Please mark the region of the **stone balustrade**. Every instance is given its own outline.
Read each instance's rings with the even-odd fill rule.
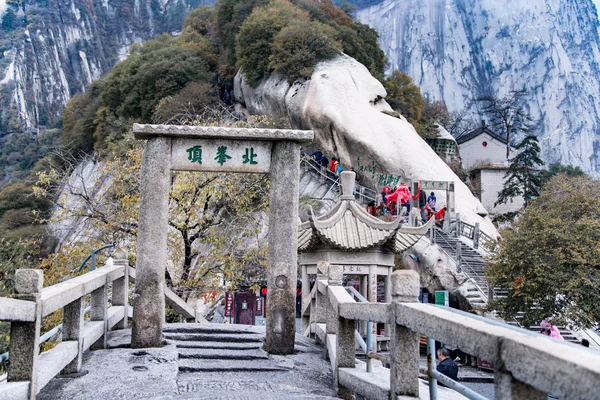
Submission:
[[[548,393],[563,399],[600,399],[597,383],[600,379],[600,354],[584,347],[557,340],[493,320],[445,307],[418,303],[419,275],[412,270],[397,270],[392,275],[392,303],[356,303],[348,292],[338,284],[342,267],[319,262],[319,277],[311,294],[312,300],[302,313],[306,320],[312,322],[305,332],[315,334],[318,339],[326,345],[339,395],[344,398],[351,398],[354,393],[370,399],[419,398],[419,334],[458,348],[470,354],[492,362],[495,367],[495,399],[546,399]],[[370,321],[391,324],[389,370],[380,368],[378,373],[367,373],[355,358],[355,321]]]
[[[57,374],[71,374],[80,372],[83,352],[89,349],[100,349],[106,347],[106,332],[113,328],[121,329],[126,328],[129,309],[128,300],[128,264],[125,252],[116,252],[122,256],[108,265],[67,281],[43,289],[43,274],[41,270],[27,269],[17,270],[15,276],[15,299],[0,298],[0,320],[11,322],[9,353],[10,359],[7,382],[0,385],[0,399],[34,399],[41,389]],[[41,319],[59,309],[63,309],[63,320],[62,341],[49,351],[39,354]],[[84,297],[90,295],[90,317],[87,322],[84,318],[85,311]],[[108,296],[109,286],[112,291],[112,303],[109,307]]]

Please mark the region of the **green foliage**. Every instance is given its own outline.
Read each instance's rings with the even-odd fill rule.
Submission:
[[[274,0],[266,6],[256,8],[244,22],[241,27],[239,33],[236,37],[236,53],[238,62],[250,84],[254,85],[270,73],[269,63],[272,53],[273,40],[279,32],[293,21],[308,21],[308,14],[295,7],[286,0]]]
[[[505,175],[506,181],[504,187],[498,194],[498,199],[495,205],[506,203],[516,197],[523,197],[526,208],[531,200],[539,196],[542,181],[538,167],[544,164],[540,157],[540,148],[538,142],[538,138],[534,135],[527,135],[516,147],[517,155],[512,159],[508,170]]]
[[[9,7],[6,11],[2,19],[1,25],[3,30],[7,31],[11,31],[15,28],[16,16],[13,10]]]
[[[366,67],[374,77],[381,81],[384,81],[384,72],[386,61],[385,53],[381,49],[378,44],[378,34],[373,28],[359,22],[355,22],[351,28],[344,26],[338,26],[337,29],[339,31],[338,38],[342,43],[344,53],[354,58]]]
[[[234,64],[242,68],[250,84],[256,84],[275,70],[280,73],[287,74],[290,82],[299,77],[309,77],[309,73],[317,62],[330,58],[334,55],[334,49],[340,49],[366,66],[375,77],[382,81],[386,59],[377,42],[378,36],[376,31],[366,25],[356,22],[341,9],[335,6],[332,1],[295,0],[290,3],[286,0],[273,0],[267,3],[263,1],[248,1],[220,0],[217,4],[217,29],[221,51],[221,71],[225,77],[231,79],[235,71]],[[290,42],[282,49],[283,39],[280,39],[276,55],[274,39],[284,27],[286,30],[283,34]],[[301,65],[295,67],[290,59],[301,61]],[[303,31],[308,37],[303,40],[299,40]],[[291,20],[295,23],[294,27],[290,26]],[[327,25],[332,29],[327,29],[322,26]],[[323,48],[319,49],[318,42]],[[324,25],[313,24],[317,22]]]
[[[310,79],[317,62],[331,58],[341,53],[341,44],[332,39],[335,35],[334,29],[319,22],[295,21],[283,29],[276,35],[272,44],[272,53],[270,57],[269,67],[276,73],[282,74],[288,78],[288,82],[291,83],[300,78]]]
[[[508,291],[508,297],[495,300],[490,307],[499,311],[503,318],[510,320],[520,311],[525,313],[523,322],[528,325],[540,322],[543,318],[554,317],[560,323],[570,323],[579,328],[589,328],[600,320],[600,290],[598,286],[600,279],[600,236],[600,182],[587,177],[572,177],[562,174],[552,178],[546,185],[540,197],[532,202],[510,229],[504,230],[492,262],[487,271],[488,278],[492,286]]]
[[[575,167],[570,165],[566,165],[559,163],[552,163],[547,170],[542,170],[540,171],[542,186],[546,183],[553,177],[560,174],[565,174],[569,176],[576,177],[582,177],[587,175],[580,167]]]
[[[386,90],[387,94],[386,100],[394,110],[400,112],[410,123],[418,121],[421,117],[423,106],[423,99],[419,87],[414,84],[412,79],[406,74],[395,70],[384,82],[384,86]]]
[[[175,39],[167,35],[161,35],[156,40],[147,42],[142,45],[132,46],[131,55],[124,61],[116,65],[112,72],[106,77],[106,84],[101,97],[103,105],[122,118],[135,118],[142,122],[151,121],[152,115],[159,101],[164,97],[175,94],[188,83],[194,81],[211,82],[213,77],[203,56],[192,49],[179,46]]]

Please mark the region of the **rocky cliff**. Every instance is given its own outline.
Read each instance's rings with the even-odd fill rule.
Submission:
[[[492,93],[501,97],[513,90],[526,89],[529,94],[528,109],[534,119],[539,119],[542,151],[545,159],[579,166],[595,176],[600,176],[600,54],[599,23],[595,5],[592,0],[531,0],[527,1],[495,0],[387,0],[357,10],[357,18],[375,28],[380,33],[380,43],[389,60],[390,71],[396,69],[408,73],[425,93],[446,103],[451,111],[460,111],[473,99]]]
[[[117,61],[125,57],[131,44],[153,38],[157,33],[179,31],[183,19],[190,8],[198,6],[203,0],[104,0],[100,1],[84,0],[14,0],[0,7],[2,18],[2,29],[0,33],[1,56],[0,61],[0,100],[2,107],[0,130],[4,132],[55,124],[59,119],[62,108],[73,94],[84,90],[86,85],[110,70]]]
[[[264,80],[255,88],[248,85],[242,73],[237,74],[234,83],[234,99],[250,113],[288,119],[295,128],[311,129],[315,131],[315,145],[320,147],[326,154],[338,156],[344,168],[354,168],[362,184],[374,187],[391,180],[407,182],[419,180],[455,181],[456,210],[464,220],[472,224],[479,222],[483,231],[494,236],[498,235],[483,207],[466,186],[447,165],[416,132],[412,125],[405,120],[391,115],[392,109],[385,101],[386,91],[380,82],[371,76],[367,68],[349,56],[340,56],[331,60],[318,63],[309,81],[302,82],[298,81],[290,86],[285,78],[276,75]],[[446,194],[440,190],[438,197],[445,203]]]

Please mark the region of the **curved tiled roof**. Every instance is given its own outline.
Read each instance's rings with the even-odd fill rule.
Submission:
[[[134,135],[136,139],[147,139],[158,136],[163,136],[179,138],[209,138],[259,140],[267,140],[271,141],[282,140],[289,140],[299,142],[309,142],[313,140],[314,136],[314,132],[309,130],[272,129],[260,128],[235,128],[204,126],[170,125],[134,124],[133,129]]]
[[[355,250],[364,249],[384,244],[388,240],[393,237],[399,225],[399,217],[391,222],[384,222],[370,215],[353,201],[343,200],[331,212],[318,219],[313,216],[310,221],[315,232],[322,241],[344,250]]]
[[[352,193],[354,172],[342,172],[343,194],[338,202],[327,212],[323,215],[318,217],[311,210],[309,221],[300,224],[298,231],[298,250],[302,252],[310,250],[314,245],[320,242],[325,243],[335,248],[348,251],[354,251],[363,250],[383,245],[387,246],[392,252],[402,252],[415,244],[434,223],[433,219],[425,225],[417,228],[401,227],[401,216],[390,222],[383,221],[371,215],[355,201]],[[348,174],[352,174],[352,178],[350,178]]]

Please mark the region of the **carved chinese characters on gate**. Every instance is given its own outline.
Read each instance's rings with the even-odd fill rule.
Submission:
[[[172,150],[172,169],[178,170],[201,171],[229,172],[268,173],[270,169],[272,143],[264,141],[252,141],[208,139],[179,139],[173,141]]]

